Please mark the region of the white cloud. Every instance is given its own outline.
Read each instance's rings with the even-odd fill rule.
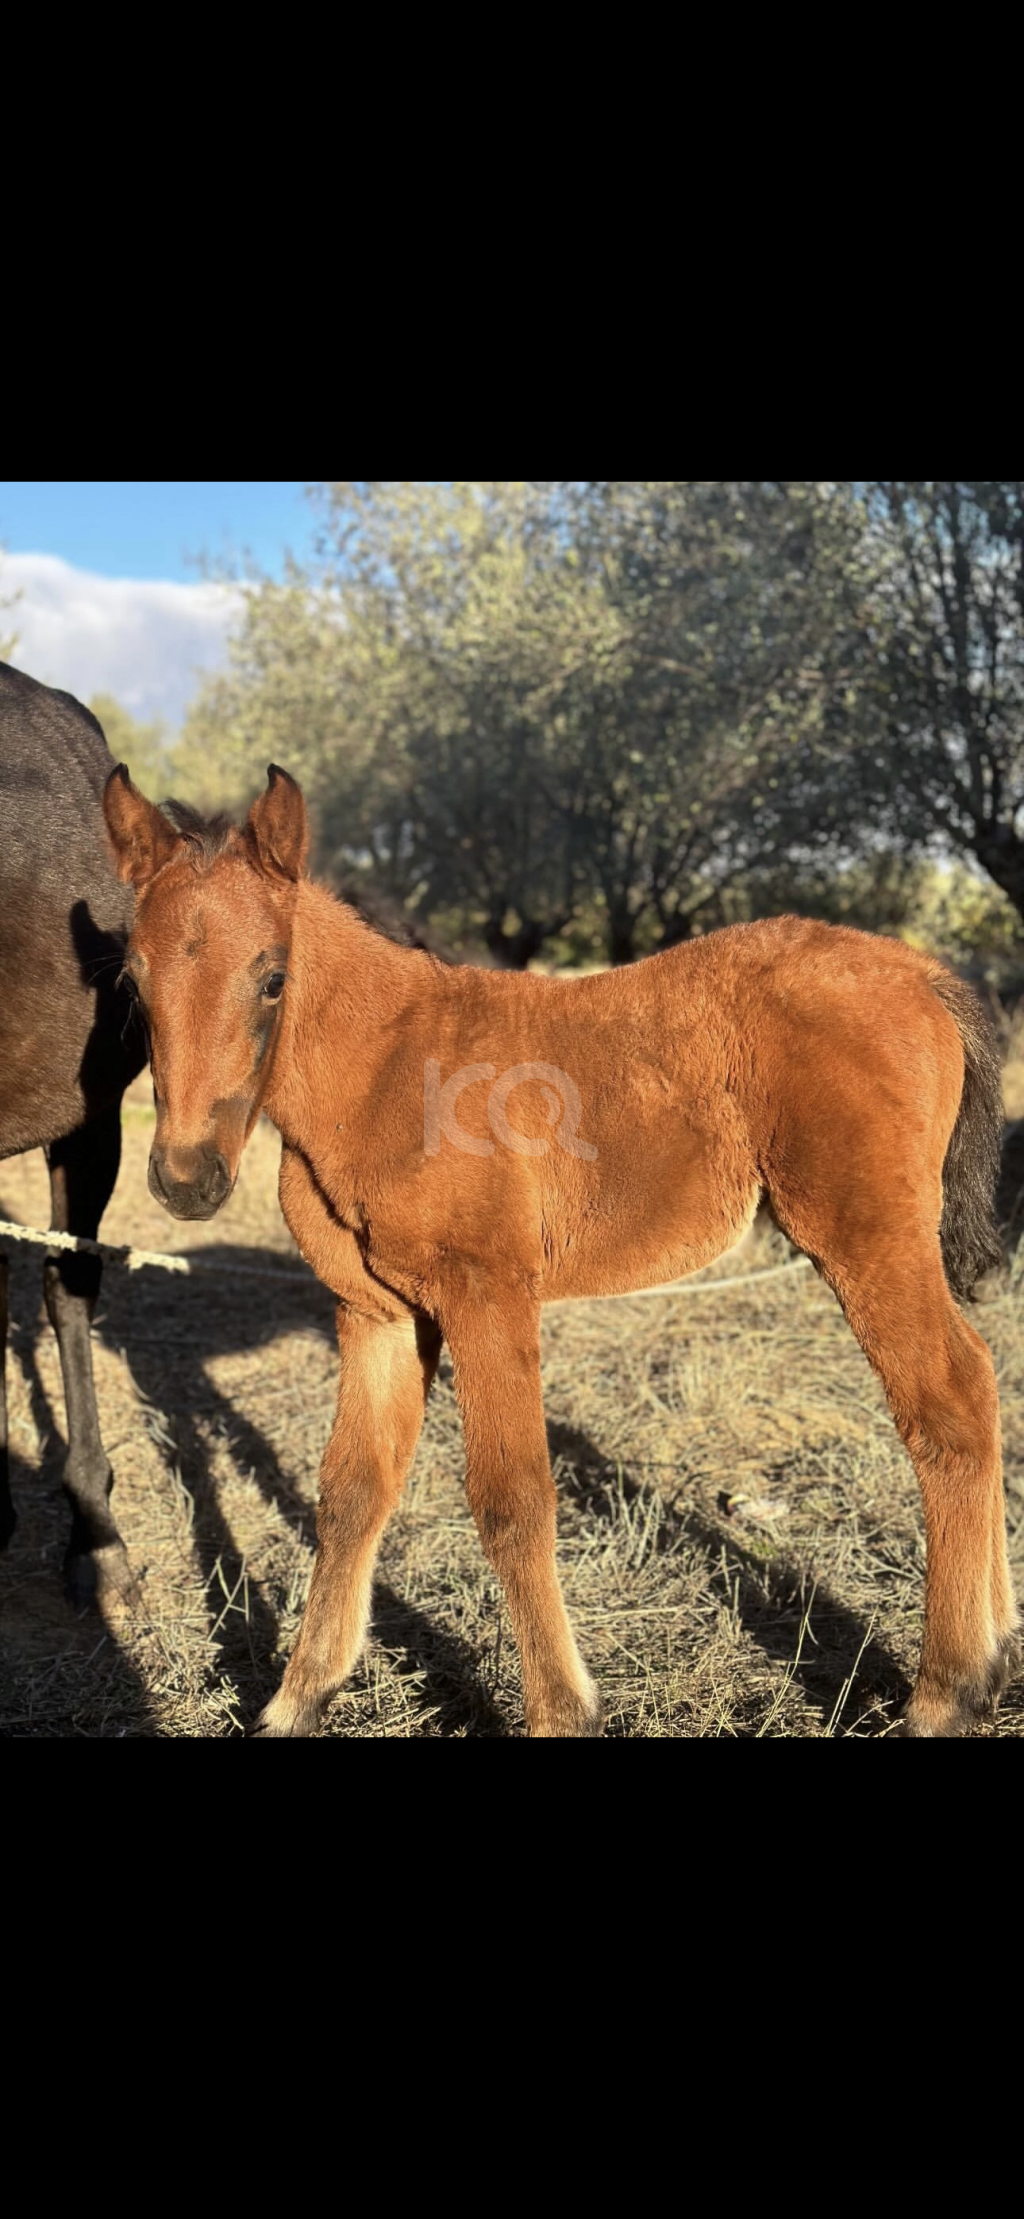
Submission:
[[[188,583],[111,578],[78,569],[52,555],[5,553],[0,558],[0,599],[20,589],[21,597],[12,608],[0,609],[0,631],[19,635],[10,661],[33,677],[66,690],[85,700],[97,692],[111,693],[138,718],[160,716],[176,727],[198,686],[200,673],[225,663],[227,636],[242,600],[238,590],[208,582]]]

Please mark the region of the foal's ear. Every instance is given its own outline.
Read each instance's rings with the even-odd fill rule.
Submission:
[[[300,787],[287,772],[272,763],[268,768],[268,786],[248,813],[247,830],[255,846],[260,866],[270,873],[294,881],[303,876],[309,845],[309,829],[304,799]]]
[[[148,883],[181,844],[180,836],[157,807],[145,798],[132,783],[126,765],[120,763],[109,776],[103,794],[104,817],[114,850],[119,878],[139,888]]]

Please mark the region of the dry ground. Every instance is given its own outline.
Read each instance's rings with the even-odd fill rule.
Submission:
[[[877,1384],[829,1292],[806,1269],[789,1278],[703,1296],[642,1298],[551,1308],[544,1317],[544,1376],[551,1445],[560,1490],[559,1559],[580,1647],[601,1685],[613,1736],[871,1735],[886,1731],[906,1694],[921,1635],[924,1547],[916,1485]],[[0,1568],[0,1731],[12,1736],[242,1734],[276,1684],[298,1624],[311,1569],[318,1464],[333,1412],[337,1368],[331,1301],[298,1260],[277,1209],[277,1136],[261,1125],[248,1150],[234,1198],[210,1226],[176,1225],[149,1197],[145,1178],[153,1119],[147,1078],[125,1099],[123,1172],[102,1229],[106,1240],[203,1251],[211,1265],[258,1264],[297,1272],[298,1283],[214,1275],[200,1280],[107,1268],[94,1337],[97,1386],[120,1526],[143,1586],[139,1610],[76,1617],[62,1596],[60,1569],[69,1519],[60,1488],[65,1416],[56,1345],[41,1306],[41,1251],[11,1250],[13,1326],[8,1360],[12,1477],[20,1523]],[[322,1731],[339,1736],[502,1734],[522,1729],[518,1666],[499,1589],[481,1553],[463,1494],[460,1430],[448,1366],[442,1365],[406,1495],[382,1547],[370,1647],[349,1688],[334,1700]],[[1002,1394],[1011,1550],[1024,1594],[1024,1287],[974,1311],[995,1356]],[[49,1195],[41,1156],[0,1163],[0,1214],[45,1226]],[[1024,1675],[1017,1679],[987,1735],[1024,1733]]]

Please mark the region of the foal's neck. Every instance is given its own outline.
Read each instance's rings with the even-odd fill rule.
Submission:
[[[289,965],[307,1019],[321,1013],[335,1025],[341,1016],[352,1019],[374,1015],[383,1025],[401,1010],[422,982],[422,969],[436,970],[433,960],[421,952],[399,946],[372,928],[357,912],[322,886],[304,879],[298,886]]]
[[[429,954],[395,945],[373,929],[353,910],[315,882],[301,881],[297,890],[282,1027],[264,1107],[287,1141],[304,1146],[320,1123],[336,1119],[339,1103],[367,1094],[383,1061],[394,1054],[396,1029],[404,1015],[437,993],[443,970]]]

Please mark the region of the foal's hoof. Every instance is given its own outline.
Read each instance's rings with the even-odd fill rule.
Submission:
[[[596,1738],[603,1734],[605,1723],[604,1705],[592,1687],[587,1696],[573,1694],[547,1709],[530,1722],[530,1738]]]
[[[318,1717],[317,1709],[299,1702],[282,1688],[265,1707],[250,1732],[249,1738],[281,1738],[308,1737],[315,1729]]]
[[[106,1602],[118,1602],[126,1608],[136,1609],[141,1601],[141,1591],[130,1565],[126,1549],[122,1543],[113,1543],[88,1552],[69,1552],[64,1567],[67,1592],[73,1607],[80,1612]]]
[[[887,1738],[910,1738],[957,1737],[963,1730],[962,1722],[954,1724],[940,1725],[928,1723],[908,1711],[899,1720],[891,1730]],[[961,1720],[961,1713],[956,1716]]]
[[[988,1666],[975,1678],[963,1682],[954,1688],[932,1692],[927,1687],[915,1689],[901,1720],[893,1732],[901,1738],[943,1737],[950,1738],[961,1735],[978,1721],[991,1718],[997,1708],[999,1699],[1019,1660],[1020,1648],[1018,1631],[1014,1630],[1002,1637]]]

